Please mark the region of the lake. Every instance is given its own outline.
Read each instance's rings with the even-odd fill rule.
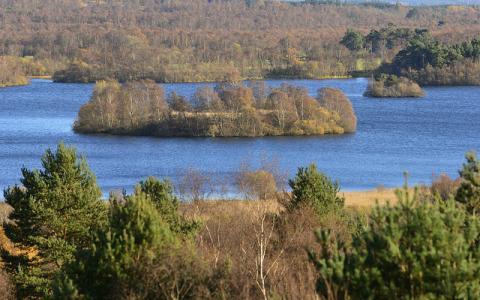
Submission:
[[[324,172],[341,183],[343,190],[361,190],[374,188],[378,186],[395,187],[403,183],[403,171],[409,171],[411,183],[430,183],[433,174],[443,172],[456,177],[466,152],[480,149],[480,87],[442,87],[426,88],[426,97],[422,99],[370,99],[362,96],[367,84],[367,79],[327,80],[280,80],[266,81],[269,86],[277,86],[284,82],[305,87],[314,95],[319,88],[328,86],[342,89],[351,100],[359,120],[357,133],[345,135],[309,137],[221,138],[164,138],[79,135],[72,132],[72,124],[81,105],[88,101],[94,86],[90,84],[57,84],[47,80],[36,79],[28,86],[0,89],[0,189],[19,182],[22,166],[29,168],[40,168],[40,157],[48,147],[54,147],[61,141],[78,148],[79,152],[85,155],[104,192],[124,188],[130,191],[134,184],[148,176],[169,177],[176,183],[191,167],[214,178],[232,180],[241,164],[247,162],[257,167],[263,158],[275,158],[279,163],[281,168],[293,177],[297,168],[314,162]],[[190,96],[200,84],[165,84],[165,91]]]

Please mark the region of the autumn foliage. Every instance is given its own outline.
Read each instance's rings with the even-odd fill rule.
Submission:
[[[260,82],[249,87],[238,84],[222,84],[213,89],[209,87],[200,87],[191,100],[173,93],[165,97],[163,89],[152,81],[127,82],[123,84],[113,81],[99,81],[96,86],[91,100],[80,109],[74,128],[77,132],[164,136],[206,136],[217,137],[250,136],[309,135],[338,134],[356,131],[356,118],[350,101],[340,90],[330,89],[323,89],[319,91],[318,99],[311,97],[305,89],[288,85],[284,85],[279,88],[270,89]]]

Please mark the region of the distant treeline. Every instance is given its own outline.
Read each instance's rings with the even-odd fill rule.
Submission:
[[[416,27],[426,28],[437,38],[445,42],[454,43],[472,37],[480,31],[478,19],[479,8],[454,6],[434,7],[417,7],[378,5],[337,5],[337,1],[314,1],[310,3],[300,2],[252,0],[238,1],[219,0],[117,1],[85,1],[67,0],[47,1],[25,0],[13,1],[0,1],[0,20],[3,29],[0,33],[0,54],[21,57],[31,57],[59,82],[93,82],[103,79],[112,78],[122,82],[145,79],[161,82],[225,81],[231,78],[254,79],[269,77],[310,78],[338,77],[371,72],[384,60],[388,60],[398,52],[397,45],[385,44],[372,35],[366,48],[373,47],[373,52],[352,53],[337,43],[348,28],[354,28],[365,34],[373,28],[382,36],[381,28],[387,27],[389,23],[412,30]]]
[[[17,61],[17,58],[13,57],[0,57],[0,88],[5,87],[21,85],[25,85],[28,84],[28,80],[25,75],[25,74],[20,65]]]
[[[74,126],[75,131],[83,133],[102,133],[161,136],[209,137],[218,137],[300,135],[340,134],[356,131],[356,117],[349,99],[339,90],[329,88],[319,89],[317,98],[312,98],[304,88],[287,85],[271,89],[266,86],[264,82],[250,82],[247,86],[224,83],[215,88],[207,87],[200,87],[191,99],[172,93],[165,98],[163,89],[152,81],[139,81],[122,84],[115,81],[99,81],[90,100],[81,108]]]
[[[340,42],[353,52],[360,52],[365,51],[376,52],[383,48],[394,49],[398,46],[402,46],[401,50],[388,63],[388,60],[376,70],[375,83],[370,84],[379,87],[385,82],[385,74],[405,77],[416,82],[421,85],[480,85],[480,77],[477,72],[480,68],[480,40],[476,38],[459,43],[450,44],[442,42],[434,38],[427,30],[419,29],[398,28],[393,25],[378,31],[373,29],[366,37],[356,30],[348,30]],[[391,92],[395,89],[394,94],[416,94],[411,88],[404,89],[407,82],[403,81],[402,87],[390,84]]]

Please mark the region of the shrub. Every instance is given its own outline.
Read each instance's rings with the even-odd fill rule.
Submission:
[[[150,261],[156,257],[156,252],[166,248],[177,243],[175,236],[170,229],[169,225],[161,216],[146,194],[136,194],[125,199],[124,204],[113,200],[110,210],[108,226],[99,231],[92,247],[77,252],[75,261],[70,264],[63,279],[57,283],[55,294],[57,299],[85,297],[89,299],[125,297],[127,289],[142,289],[142,282],[137,279],[141,275],[134,272],[137,266],[145,260]]]
[[[321,253],[310,252],[310,257],[318,272],[317,291],[320,295],[329,299],[386,299],[392,297],[396,299],[440,299],[463,298],[471,299],[480,297],[480,281],[478,275],[480,271],[480,253],[477,246],[480,226],[478,217],[470,215],[452,201],[431,203],[417,201],[415,194],[412,200],[408,194],[410,192],[406,189],[398,194],[400,202],[395,206],[376,207],[370,215],[368,227],[353,238],[352,247],[347,247],[325,231],[318,232],[317,236],[322,246]]]
[[[291,199],[287,204],[287,209],[291,211],[304,205],[313,208],[316,213],[321,216],[344,207],[344,198],[339,195],[340,188],[338,183],[334,182],[325,175],[319,172],[315,164],[311,164],[308,168],[299,168],[299,169],[295,178],[289,181],[290,188],[292,189],[292,194]]]
[[[457,190],[460,185],[460,179],[454,180],[444,173],[443,173],[433,179],[430,191],[432,195],[440,197],[440,199],[445,200],[452,199],[455,195]]]
[[[264,170],[257,170],[255,171],[245,171],[240,173],[237,177],[236,183],[239,191],[243,193],[247,199],[258,199],[263,200],[272,199],[276,192],[276,182],[273,174]]]
[[[69,264],[56,282],[55,289],[55,299],[73,298],[100,299],[184,299],[227,298],[229,282],[229,264],[219,264],[213,268],[207,265],[198,255],[189,240],[184,240],[182,232],[176,233],[149,195],[139,191],[132,195],[111,203],[108,226],[100,230],[92,246],[78,251],[74,261]],[[156,181],[157,196],[165,190],[159,190],[160,185]]]
[[[179,189],[178,189],[184,200],[197,201],[201,201],[207,199],[212,192],[213,192],[213,188],[211,180],[208,176],[203,174],[199,171],[194,169],[188,169],[185,174],[182,178],[179,184]]]

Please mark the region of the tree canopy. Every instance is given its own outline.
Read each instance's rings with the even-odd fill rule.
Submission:
[[[19,287],[19,296],[26,295],[36,295],[40,297],[47,297],[51,292],[51,284],[53,279],[62,266],[72,260],[75,251],[89,246],[93,239],[92,232],[103,226],[106,220],[106,207],[101,198],[101,192],[96,182],[96,178],[86,163],[85,159],[78,159],[75,149],[60,143],[55,151],[48,149],[42,159],[42,165],[43,169],[37,170],[22,169],[21,185],[16,185],[5,190],[5,201],[14,209],[9,217],[12,222],[4,225],[8,237],[15,243],[37,253],[33,258],[25,257],[21,260],[11,257],[6,257],[7,262],[15,275],[14,279]]]

